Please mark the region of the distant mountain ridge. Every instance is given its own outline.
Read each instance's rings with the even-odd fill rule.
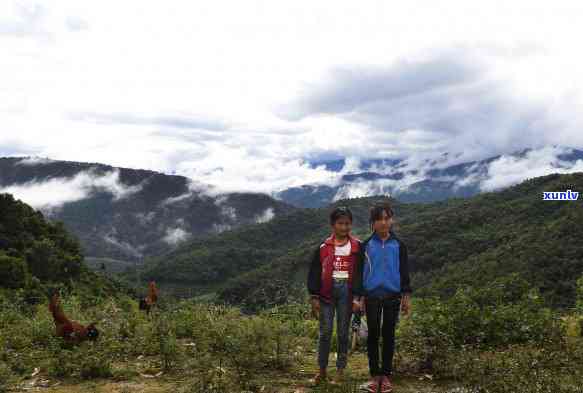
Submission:
[[[101,164],[21,158],[0,158],[0,192],[24,194],[30,201],[23,201],[34,205],[52,220],[63,221],[66,228],[79,238],[85,255],[91,257],[135,260],[169,251],[182,241],[193,238],[219,232],[242,225],[267,221],[294,208],[265,194],[243,193],[215,194],[204,186],[192,183],[187,177],[164,174],[147,170],[119,168]]]
[[[102,259],[120,261],[120,266],[129,261],[132,265],[146,257],[165,254],[184,242],[242,226],[266,221],[299,208],[327,207],[332,201],[376,195],[389,195],[403,203],[429,203],[455,197],[467,198],[488,191],[505,188],[518,183],[526,177],[535,177],[542,173],[583,171],[583,150],[550,146],[538,149],[525,149],[511,154],[495,156],[484,160],[447,165],[451,157],[446,153],[434,160],[426,160],[416,166],[404,160],[390,159],[365,160],[355,165],[347,159],[310,162],[313,167],[324,167],[332,173],[339,173],[339,181],[330,185],[307,184],[287,189],[271,195],[245,192],[221,194],[209,186],[197,183],[183,176],[170,175],[148,170],[122,168],[96,163],[84,163],[25,157],[0,158],[0,191],[15,194],[53,220],[63,220],[67,229],[80,239],[84,253],[94,265]]]
[[[573,172],[583,171],[583,150],[553,146],[539,149],[525,149],[510,154],[494,156],[480,161],[473,161],[444,166],[441,162],[447,158],[448,154],[442,154],[441,159],[427,160],[423,164],[423,173],[416,167],[408,168],[406,160],[363,160],[357,169],[353,169],[342,175],[337,184],[332,185],[320,184],[308,184],[289,188],[277,193],[276,197],[286,202],[299,207],[322,207],[339,199],[387,194],[403,202],[417,202],[426,203],[454,197],[468,197],[497,189],[491,180],[496,180],[492,164],[499,170],[503,169],[505,163],[516,166],[516,173],[502,173],[501,176],[515,176],[503,182],[501,189],[518,183],[528,177],[520,176],[521,166],[531,160],[534,168],[544,165],[550,168],[563,169],[574,168]],[[312,167],[324,166],[328,170],[341,174],[348,164],[346,158],[322,162],[311,162]]]

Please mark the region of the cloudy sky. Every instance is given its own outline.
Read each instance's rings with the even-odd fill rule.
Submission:
[[[583,60],[579,42],[583,32],[583,3],[572,1],[516,1],[508,2],[466,1],[375,1],[205,1],[8,1],[0,1],[0,156],[39,156],[53,159],[92,162],[181,174],[226,190],[273,191],[295,185],[328,180],[331,174],[322,167],[313,167],[307,163],[348,156],[352,166],[366,158],[404,158],[414,162],[448,152],[455,162],[475,160],[526,148],[554,145],[582,148]]]

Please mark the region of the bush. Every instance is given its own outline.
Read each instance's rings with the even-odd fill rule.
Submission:
[[[107,378],[113,376],[111,362],[111,358],[102,352],[100,351],[91,351],[83,357],[80,367],[80,374],[81,378],[86,379]]]
[[[545,308],[541,298],[535,290],[531,290],[526,282],[514,275],[497,281],[484,288],[463,287],[457,290],[455,294],[447,300],[431,299],[423,299],[415,301],[414,312],[410,319],[402,320],[398,329],[400,350],[411,357],[416,368],[438,370],[447,368],[446,363],[451,354],[469,348],[480,350],[490,350],[516,344],[534,345],[542,343],[547,336],[558,337],[563,334],[563,327],[559,320],[549,309]]]
[[[179,360],[181,355],[176,338],[175,329],[172,325],[169,318],[158,317],[155,322],[156,336],[159,347],[159,353],[161,361],[161,368],[167,372],[174,369]]]
[[[552,340],[539,347],[525,346],[511,346],[503,351],[480,352],[476,351],[466,351],[459,353],[451,363],[457,365],[455,376],[469,391],[474,392],[502,393],[511,391],[529,393],[583,393],[583,388],[579,383],[583,379],[582,352],[580,347],[567,345],[561,341],[553,342]]]
[[[59,348],[59,349],[54,351],[49,363],[48,370],[48,374],[53,377],[62,378],[67,378],[73,376],[77,371],[77,365],[75,353],[73,350],[68,350]]]
[[[0,361],[0,393],[8,392],[13,379],[12,371],[8,365],[2,361]]]
[[[29,334],[32,344],[37,345],[48,346],[53,338],[55,330],[54,323],[51,316],[49,315],[48,310],[44,309],[42,313],[38,313],[36,317],[28,320],[28,328]]]
[[[0,253],[0,287],[13,288],[11,289],[22,288],[26,285],[28,274],[27,265],[23,259],[4,255]]]
[[[579,317],[579,333],[583,338],[583,275],[578,279],[577,284],[577,288],[576,292],[577,296],[576,303],[576,312],[578,313]]]

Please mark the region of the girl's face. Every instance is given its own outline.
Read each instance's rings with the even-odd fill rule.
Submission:
[[[336,237],[340,238],[344,238],[348,236],[351,232],[352,222],[349,217],[344,216],[340,216],[335,222],[332,226],[332,228],[334,232]]]
[[[392,217],[388,215],[386,211],[383,210],[380,218],[375,221],[374,220],[373,227],[374,231],[380,234],[387,235],[392,225]]]

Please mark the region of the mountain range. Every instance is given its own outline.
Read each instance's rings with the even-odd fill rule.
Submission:
[[[454,197],[468,197],[487,191],[499,190],[518,183],[529,178],[551,173],[561,172],[565,173],[583,171],[583,150],[554,146],[548,146],[537,149],[530,148],[507,154],[493,156],[482,160],[456,163],[457,157],[452,157],[447,153],[442,154],[439,159],[412,162],[408,160],[363,160],[356,165],[344,159],[310,162],[313,167],[321,166],[338,175],[333,184],[307,184],[297,187],[292,187],[276,193],[275,197],[290,204],[301,207],[322,207],[339,199],[375,195],[389,195],[403,202],[431,202]]]
[[[190,238],[220,232],[240,225],[268,221],[274,217],[294,208],[265,194],[247,193],[213,194],[209,188],[194,184],[183,176],[166,175],[152,171],[113,167],[96,163],[84,163],[23,158],[0,158],[0,191],[20,195],[22,200],[43,212],[52,221],[62,221],[67,229],[79,238],[85,255],[89,257],[106,258],[128,261],[140,260],[145,256],[157,255],[173,249],[177,244]]]
[[[278,192],[254,193],[244,192],[226,193],[182,176],[172,175],[146,170],[115,167],[103,164],[60,161],[31,157],[12,157],[0,158],[0,192],[10,193],[43,212],[46,217],[54,221],[62,221],[67,229],[78,237],[84,254],[91,265],[116,265],[118,270],[142,262],[144,258],[167,254],[182,244],[250,224],[267,222],[278,216],[286,215],[302,208],[323,208],[339,200],[376,195],[389,195],[402,203],[428,203],[459,197],[467,198],[485,192],[504,189],[526,179],[549,173],[563,173],[583,171],[583,151],[569,148],[550,146],[538,149],[529,149],[476,161],[457,163],[458,157],[451,157],[446,153],[433,160],[376,159],[359,161],[356,165],[347,158],[309,163],[313,168],[322,167],[333,175],[335,180],[327,184],[306,184],[299,187],[291,187]]]

